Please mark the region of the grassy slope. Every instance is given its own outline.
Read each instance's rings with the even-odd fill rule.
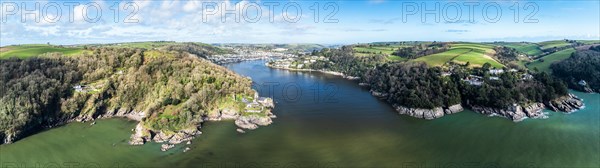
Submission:
[[[540,58],[544,60],[542,63],[539,59],[535,61],[528,65],[528,69],[532,70],[536,67],[539,71],[544,72],[550,73],[551,72],[550,67],[551,64],[555,62],[563,60],[570,57],[571,53],[573,53],[575,50],[571,48],[563,50],[562,50]]]
[[[600,40],[577,40],[578,42],[582,42],[582,43],[587,45],[592,44],[599,44],[600,42]]]
[[[494,67],[500,68],[505,66],[495,60],[490,56],[494,54],[494,46],[490,45],[474,43],[458,43],[454,44],[451,44],[451,49],[445,52],[430,55],[418,58],[413,61],[422,61],[426,63],[431,66],[442,66],[449,62],[453,62],[461,64],[466,64],[464,63],[469,62],[471,67],[479,67],[486,63],[490,63]]]
[[[386,55],[389,60],[394,61],[402,61],[407,59],[397,56],[391,54],[400,47],[403,47],[400,45],[390,45],[388,46],[383,46],[363,47],[354,47],[353,50],[357,52],[353,53],[357,56],[366,56],[371,55],[368,53],[373,53],[378,54],[380,53]],[[367,53],[359,53],[361,52],[369,52]]]
[[[114,47],[133,48],[138,48],[151,49],[160,47],[168,45],[176,44],[176,42],[166,41],[164,42],[137,42],[121,43],[105,45],[108,46]]]
[[[508,47],[513,48],[520,52],[530,56],[534,56],[543,53],[543,52],[537,44],[533,43],[526,43],[516,42],[514,43],[502,43],[501,45]]]
[[[538,43],[541,47],[542,50],[549,49],[549,48],[558,47],[556,48],[567,46],[571,44],[563,40],[555,40],[553,41],[547,41]]]
[[[15,57],[20,58],[26,58],[46,53],[59,52],[65,55],[73,55],[80,54],[84,52],[83,48],[75,47],[60,47],[40,44],[36,44],[34,45],[27,45],[11,46],[3,47],[0,54],[0,59]]]
[[[444,52],[421,57],[413,60],[416,61],[421,61],[426,63],[431,66],[442,66],[456,57],[462,54],[463,54],[467,53],[471,51],[471,49],[465,48],[453,48],[455,49],[451,49],[448,51]]]
[[[384,47],[369,47],[371,48],[363,47],[354,47],[354,50],[358,52],[367,52],[379,54],[381,51],[381,53],[386,55],[390,55],[395,51],[388,49],[390,48]]]

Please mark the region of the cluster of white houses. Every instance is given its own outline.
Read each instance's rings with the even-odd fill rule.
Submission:
[[[463,79],[463,80],[471,85],[481,86],[484,82],[484,77],[475,75],[469,75],[469,76]],[[488,71],[491,75],[495,75],[496,76],[491,76],[490,75],[489,80],[500,80],[500,78],[496,75],[499,75],[505,72],[503,69],[492,69]],[[528,73],[525,73],[521,75],[521,79],[524,80],[529,80],[533,79],[533,76],[532,75]],[[518,70],[514,69],[512,69],[508,71],[511,72],[518,72]]]
[[[219,64],[226,63],[236,62],[248,60],[254,60],[271,58],[276,57],[283,58],[292,57],[297,56],[291,53],[286,53],[287,49],[279,48],[271,50],[270,51],[251,47],[225,47],[225,48],[233,50],[235,54],[226,54],[209,56],[208,59],[214,62]]]
[[[252,113],[260,113],[264,111],[266,107],[273,107],[274,105],[273,101],[271,98],[263,97],[259,97],[257,93],[255,93],[254,98],[252,101],[247,100],[249,99],[243,98],[242,97],[242,102],[246,104],[245,112]]]
[[[278,68],[290,68],[301,69],[309,65],[318,61],[328,61],[328,59],[323,56],[306,56],[308,57],[291,58],[283,59],[271,62],[270,63],[271,66]]]

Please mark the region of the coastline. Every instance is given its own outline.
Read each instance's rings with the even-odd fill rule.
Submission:
[[[266,65],[265,66],[275,69],[280,69],[292,71],[305,72],[318,72],[326,74],[334,75],[335,76],[339,76],[349,80],[359,80],[360,78],[361,77],[349,76],[344,74],[340,72],[332,71],[321,70],[309,69],[302,69],[292,68],[278,67],[270,65],[269,66],[268,62],[264,64]]]
[[[535,102],[525,106],[516,105],[502,109],[482,106],[472,106],[467,104],[468,109],[481,114],[485,114],[489,116],[500,116],[511,120],[515,122],[519,122],[529,118],[538,119],[543,119],[547,118],[546,114],[542,111],[545,109],[551,110],[557,112],[572,113],[585,107],[583,101],[570,92],[568,95],[561,97],[549,102],[544,103],[540,102]],[[387,102],[389,104],[400,114],[422,119],[431,120],[455,113],[461,112],[465,109],[461,103],[449,106],[450,107],[436,107],[432,109],[410,108],[393,103]],[[306,69],[289,68],[272,66],[267,62],[265,66],[276,69],[280,69],[292,71],[317,72],[339,76],[349,80],[357,80],[361,78],[359,77],[348,76],[340,72],[322,70]],[[377,92],[370,89],[370,93],[374,96],[380,99],[386,99],[389,94]],[[359,83],[358,86],[371,87],[366,83]]]
[[[164,143],[161,146],[161,151],[167,151],[176,145],[184,142],[189,146],[194,138],[202,134],[200,130],[203,123],[209,121],[234,120],[235,126],[240,127],[235,130],[240,133],[245,133],[245,130],[252,130],[256,129],[260,126],[266,126],[273,123],[272,119],[277,118],[272,112],[272,110],[275,106],[272,98],[258,97],[258,93],[255,93],[254,103],[258,104],[258,106],[262,107],[263,111],[259,112],[250,112],[246,109],[245,115],[240,111],[227,107],[218,110],[218,112],[211,115],[203,116],[200,120],[198,124],[193,127],[184,128],[175,132],[171,131],[162,131],[164,130],[156,131],[147,129],[144,125],[143,121],[140,121],[132,131],[134,132],[131,136],[128,143],[131,145],[142,145],[148,142]],[[189,148],[185,148],[183,152],[186,152],[190,150]],[[262,100],[255,101],[260,98]],[[260,113],[266,113],[263,115]]]

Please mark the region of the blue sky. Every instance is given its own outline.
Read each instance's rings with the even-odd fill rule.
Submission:
[[[165,0],[116,1],[111,0],[77,1],[21,1],[1,0],[0,45],[39,43],[65,44],[104,43],[165,40],[174,41],[189,41],[211,43],[304,43],[343,44],[388,41],[436,40],[441,41],[538,41],[557,39],[600,39],[600,1],[594,0],[564,1],[420,1],[378,0],[325,1],[321,0],[282,1],[262,0],[258,1],[220,0]],[[223,9],[227,9],[230,14],[224,13]]]

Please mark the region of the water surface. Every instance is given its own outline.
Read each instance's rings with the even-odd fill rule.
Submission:
[[[266,68],[260,60],[224,65],[240,74],[251,77],[262,96],[272,96],[277,103],[274,112],[278,117],[272,125],[242,134],[237,133],[232,121],[206,123],[202,129],[203,134],[195,139],[189,152],[181,152],[183,144],[168,152],[159,152],[159,145],[153,143],[142,146],[127,146],[126,142],[135,123],[119,119],[103,120],[94,125],[75,123],[31,136],[13,144],[0,146],[0,157],[3,164],[57,163],[61,164],[73,162],[84,164],[94,163],[104,166],[117,164],[144,167],[174,166],[179,167],[299,167],[483,167],[597,167],[600,163],[600,95],[572,92],[585,100],[586,108],[571,114],[548,112],[549,119],[530,119],[517,123],[498,117],[490,117],[466,111],[430,121],[397,114],[389,105],[371,96],[367,90],[358,86],[356,82],[317,72],[293,72]]]

